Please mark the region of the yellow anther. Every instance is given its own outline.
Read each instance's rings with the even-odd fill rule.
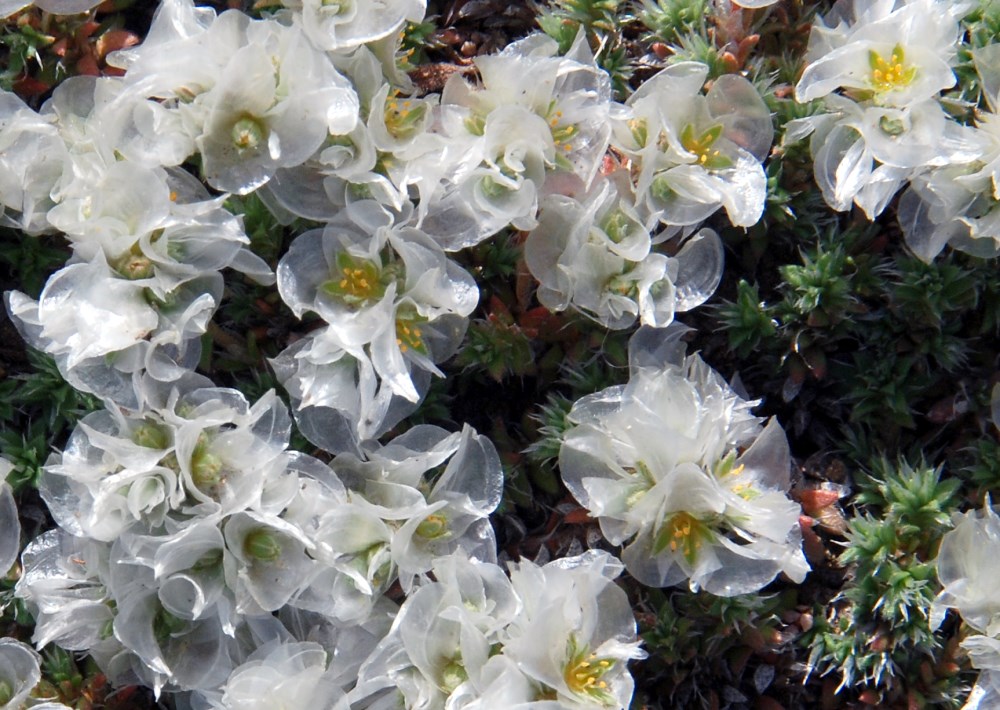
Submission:
[[[869,66],[871,71],[869,84],[875,91],[884,92],[895,90],[910,84],[916,75],[916,68],[905,64],[905,54],[901,45],[896,45],[889,56],[888,60],[877,52],[869,51]]]
[[[178,193],[175,191],[171,191],[169,195],[169,200],[173,202],[175,202],[176,201],[178,197]]]
[[[400,311],[397,315],[395,324],[396,328],[396,335],[400,344],[400,350],[405,353],[410,349],[424,355],[428,354],[427,347],[421,337],[421,329],[416,325],[424,323],[428,320],[411,309],[407,308]]]
[[[569,659],[564,669],[563,677],[570,691],[579,695],[589,696],[590,699],[606,703],[608,699],[607,693],[608,683],[601,678],[610,670],[614,663],[613,659],[599,658],[594,653],[587,653],[587,649],[578,647],[575,640],[571,638],[569,646]]]
[[[348,253],[342,251],[337,257],[337,264],[333,279],[324,283],[321,288],[325,293],[352,307],[375,301],[383,297],[387,284],[387,279],[379,262],[356,258]],[[340,275],[339,280],[335,275]]]

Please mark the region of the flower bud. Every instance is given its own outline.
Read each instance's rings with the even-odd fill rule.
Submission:
[[[132,441],[141,446],[154,449],[166,449],[170,444],[170,438],[166,428],[151,422],[143,422],[132,432]]]
[[[264,529],[257,529],[247,535],[244,541],[244,551],[248,556],[261,561],[275,561],[281,554],[281,546],[272,534]]]
[[[267,128],[258,120],[249,116],[245,116],[235,122],[231,130],[231,138],[234,146],[240,150],[252,150],[257,148],[267,137]]]

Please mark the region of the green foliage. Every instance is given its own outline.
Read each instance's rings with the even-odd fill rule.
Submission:
[[[712,41],[704,35],[697,32],[690,32],[680,36],[669,60],[671,64],[686,61],[693,61],[705,64],[708,68],[708,79],[714,79],[730,72],[731,68],[723,59],[723,51]]]
[[[848,315],[855,303],[850,281],[855,268],[854,260],[840,244],[828,249],[817,248],[812,254],[808,252],[802,254],[802,265],[789,264],[779,269],[783,281],[781,289],[785,297],[781,314],[786,322],[794,318],[803,319],[810,326],[828,327]]]
[[[76,390],[63,379],[54,361],[49,356],[28,349],[29,370],[0,380],[0,452],[14,463],[15,469],[8,480],[15,489],[36,485],[41,469],[53,446],[61,446],[71,429],[82,416],[102,406],[97,398]]]
[[[49,276],[65,264],[69,254],[62,240],[46,236],[33,237],[8,228],[0,228],[0,272],[5,272],[9,275],[6,283],[17,284],[18,288],[36,299]]]
[[[534,371],[534,358],[530,339],[524,332],[510,317],[491,314],[489,318],[471,321],[467,335],[467,341],[458,355],[457,362],[461,366],[485,370],[492,378],[498,382],[511,375],[523,375]]]
[[[729,338],[729,345],[740,357],[748,356],[759,347],[761,341],[773,337],[777,329],[777,323],[772,316],[768,305],[761,300],[757,285],[752,285],[742,278],[738,285],[738,293],[735,302],[726,302],[718,307],[718,318],[727,331]]]
[[[561,394],[550,394],[546,402],[539,407],[539,411],[531,415],[531,420],[538,424],[537,438],[525,451],[529,460],[539,465],[553,465],[558,458],[564,434],[572,425],[568,418],[573,402]]]
[[[650,657],[642,671],[650,676],[638,685],[641,698],[655,707],[707,707],[712,705],[711,697],[725,686],[738,686],[733,669],[746,667],[755,651],[763,653],[772,645],[781,642],[779,614],[795,606],[795,593],[775,595],[751,594],[732,597],[719,597],[702,592],[647,589],[639,606],[651,609],[639,630]],[[655,690],[655,696],[642,698],[642,687]],[[751,687],[744,687],[745,695],[753,695],[757,692]],[[748,684],[754,676],[745,674]]]
[[[912,358],[885,357],[885,353],[877,351],[859,351],[852,356],[850,368],[855,374],[852,381],[848,383],[843,398],[848,407],[851,421],[857,423],[872,423],[881,422],[883,426],[891,422],[895,427],[914,428],[915,424],[913,404],[931,383],[929,374],[916,368]]]
[[[56,41],[55,37],[41,32],[29,24],[4,23],[0,43],[6,50],[5,62],[0,75],[0,88],[6,91],[13,90],[15,82],[34,65],[42,69],[44,50]]]
[[[965,453],[971,459],[962,471],[963,475],[978,488],[975,498],[978,500],[982,498],[980,491],[994,491],[1000,489],[1000,445],[995,436],[987,435],[968,448]]]
[[[609,34],[617,32],[617,13],[624,0],[554,0],[550,9],[543,9],[539,14],[537,21],[542,31],[560,42],[560,52],[567,51],[575,38],[578,30],[582,26],[588,34]]]
[[[915,467],[902,460],[896,466],[883,459],[874,463],[874,472],[857,480],[861,489],[855,501],[867,511],[850,521],[847,547],[839,561],[850,568],[851,582],[834,602],[832,613],[805,638],[811,644],[809,665],[823,675],[837,670],[841,676],[840,688],[867,685],[888,703],[895,689],[905,686],[927,701],[957,705],[955,681],[950,673],[939,672],[942,642],[928,626],[929,608],[938,590],[933,561],[940,538],[950,526],[950,512],[957,504],[958,479],[942,479],[942,470],[921,462]]]
[[[959,266],[949,257],[940,258],[932,264],[927,264],[915,258],[904,257],[895,262],[899,271],[890,296],[892,307],[924,326],[939,329],[943,326],[946,317],[957,312],[975,309],[978,301],[975,282],[970,271]]]
[[[1000,3],[996,0],[979,0],[976,7],[964,18],[963,23],[966,29],[965,37],[958,50],[957,63],[954,70],[958,80],[955,88],[947,95],[952,99],[985,108],[987,103],[973,57],[974,50],[994,44],[1000,39]],[[973,115],[971,111],[965,111],[964,116],[968,121]]]
[[[642,0],[637,17],[649,31],[648,39],[654,39],[671,44],[678,43],[684,35],[705,33],[705,23],[709,8],[708,0]]]

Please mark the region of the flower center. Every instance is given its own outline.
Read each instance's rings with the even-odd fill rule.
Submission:
[[[904,48],[898,44],[893,49],[888,59],[873,50],[869,51],[869,64],[871,71],[869,82],[873,89],[878,92],[887,92],[907,86],[912,82],[916,74],[916,67],[908,66],[905,62]]]
[[[614,665],[614,659],[598,658],[595,654],[589,653],[584,649],[572,654],[564,670],[564,679],[568,687],[574,694],[587,696],[604,702],[611,696],[608,692],[608,683],[602,678]],[[576,644],[571,644],[572,649]]]
[[[683,148],[696,157],[697,164],[711,170],[725,168],[732,166],[732,160],[713,147],[722,134],[724,129],[723,124],[715,124],[696,136],[694,124],[687,124],[682,130],[680,138]]]
[[[635,300],[639,297],[638,283],[635,279],[630,277],[632,266],[626,266],[622,274],[617,275],[610,278],[606,285],[606,292],[617,294]],[[634,262],[628,262],[630,265]]]
[[[419,325],[428,321],[415,312],[401,312],[397,313],[396,322],[396,343],[402,353],[412,350],[426,356],[428,352],[426,344],[422,337],[422,330]]]
[[[568,152],[572,150],[571,139],[579,133],[579,127],[573,124],[561,124],[561,120],[563,116],[562,111],[554,111],[551,115],[549,122],[550,131],[556,148]]]
[[[615,243],[621,243],[624,239],[637,230],[638,226],[632,219],[619,208],[616,208],[604,217],[600,224],[601,228],[608,237]]]
[[[243,549],[247,556],[260,561],[275,561],[281,554],[281,547],[279,543],[271,533],[264,529],[258,529],[249,533],[244,541]]]
[[[132,441],[142,447],[156,449],[166,449],[170,444],[170,437],[166,428],[155,423],[151,422],[145,421],[136,428],[132,434]]]
[[[360,306],[380,300],[385,294],[387,283],[380,265],[371,260],[357,258],[346,252],[340,252],[337,256],[337,266],[333,273],[334,278],[321,285],[322,291],[349,306]]]
[[[426,539],[435,539],[446,535],[448,531],[447,520],[444,516],[437,514],[432,514],[426,517],[417,527],[416,530],[417,535]]]
[[[235,122],[231,130],[231,139],[235,147],[240,150],[249,150],[256,149],[266,138],[267,134],[267,130],[263,123],[253,117],[245,116]]]
[[[395,99],[390,99],[386,101],[384,113],[384,120],[387,131],[397,139],[407,139],[416,133],[422,120],[426,113],[426,106],[423,102],[413,107],[413,101],[407,100],[400,102]]]
[[[646,146],[648,139],[648,123],[646,119],[631,119],[626,123],[629,129],[632,137],[638,147],[641,148]]]
[[[711,539],[712,533],[704,523],[688,513],[683,511],[674,514],[662,525],[653,545],[654,554],[659,554],[669,548],[671,552],[680,552],[689,564],[693,565],[705,540]]]
[[[199,490],[206,492],[221,483],[223,479],[222,472],[224,464],[220,457],[208,451],[209,440],[204,431],[199,437],[192,454],[191,463],[191,469],[192,481]]]
[[[324,14],[335,15],[341,15],[347,13],[351,8],[354,0],[321,0],[321,9]]]
[[[450,695],[459,685],[468,680],[468,674],[460,659],[456,658],[449,661],[442,670],[441,677],[441,689],[446,693]]]

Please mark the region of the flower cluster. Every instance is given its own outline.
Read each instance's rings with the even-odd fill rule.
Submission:
[[[480,296],[475,279],[453,255],[508,229],[523,230],[526,266],[539,283],[538,300],[552,310],[576,309],[609,328],[663,327],[710,297],[722,278],[722,240],[702,223],[721,209],[738,228],[756,224],[764,209],[766,182],[762,164],[773,138],[769,111],[751,83],[740,76],[709,77],[706,65],[684,61],[658,74],[626,102],[619,104],[582,31],[566,53],[540,33],[474,60],[477,79],[456,71],[438,94],[422,94],[396,64],[402,25],[426,11],[423,0],[284,0],[261,19],[195,6],[191,0],[162,0],[144,42],[107,58],[123,76],[67,79],[37,112],[8,92],[0,98],[0,222],[30,235],[63,234],[72,255],[36,298],[8,291],[6,309],[27,343],[52,356],[69,384],[100,397],[105,408],[86,416],[44,467],[38,488],[58,526],[28,543],[16,592],[36,618],[34,642],[89,653],[112,683],[182,693],[192,708],[347,707],[369,708],[628,707],[634,686],[626,663],[642,656],[627,596],[614,582],[623,565],[607,553],[593,551],[540,566],[524,560],[502,570],[489,517],[500,503],[504,480],[497,450],[475,430],[412,425],[389,441],[380,441],[420,405],[440,365],[458,350]],[[705,419],[683,460],[599,458],[616,472],[580,474],[573,450],[588,438],[589,399],[573,410],[581,426],[567,437],[564,470],[573,491],[593,505],[613,543],[632,538],[625,563],[640,580],[661,586],[684,579],[721,595],[758,588],[782,571],[799,580],[806,571],[789,518],[787,446],[776,423],[764,427],[706,366],[691,359],[662,371],[635,364],[633,389],[677,390],[665,415]],[[226,269],[276,290],[297,318],[318,318],[315,327],[270,361],[293,410],[271,390],[254,402],[195,373],[203,338],[225,291]],[[273,269],[251,251],[242,220],[227,209],[227,197],[253,193],[281,223],[310,220]],[[0,487],[0,564],[12,562],[19,533],[10,490]],[[4,647],[18,678],[3,679],[19,699],[37,673],[37,657]],[[605,432],[617,437],[637,406],[653,406],[631,390]],[[323,460],[289,449],[293,418],[307,439],[324,451]],[[45,11],[83,11],[87,2],[50,0]],[[622,470],[628,492],[612,490]]]
[[[435,562],[435,582],[423,586],[403,604],[388,635],[360,669],[358,685],[351,694],[361,708],[381,708],[401,696],[403,707],[450,707],[480,710],[501,707],[528,707],[545,700],[560,708],[627,707],[632,694],[632,679],[624,667],[629,660],[645,656],[638,646],[631,608],[624,591],[611,582],[622,570],[621,564],[605,552],[594,551],[539,566],[527,561],[511,568],[510,580],[497,565],[473,562],[456,554]]]
[[[947,245],[981,256],[994,256],[1000,252],[996,213],[996,163],[1000,148],[995,113],[983,113],[972,127],[955,121],[941,104],[940,93],[956,85],[954,67],[962,30],[958,21],[972,8],[968,3],[933,0],[882,1],[869,3],[855,2],[841,3],[812,30],[806,68],[795,90],[800,102],[822,101],[823,112],[788,123],[785,140],[788,144],[810,134],[815,177],[829,206],[844,211],[854,202],[872,219],[882,212],[902,187],[909,186],[899,203],[899,219],[909,248],[922,260],[930,262]],[[990,105],[996,106],[998,89],[996,51],[988,46],[973,55]]]
[[[251,618],[288,608],[318,613],[347,627],[368,623],[389,587],[398,579],[407,591],[430,571],[433,559],[460,549],[480,560],[495,561],[495,542],[487,518],[499,502],[502,474],[493,445],[468,428],[453,435],[432,426],[416,427],[386,445],[366,451],[362,459],[346,453],[329,466],[305,454],[286,451],[292,419],[272,391],[252,406],[237,391],[210,387],[195,377],[167,388],[150,379],[141,411],[129,412],[112,405],[81,420],[64,452],[47,463],[39,489],[61,529],[47,533],[26,548],[18,594],[36,610],[35,643],[55,641],[67,649],[86,650],[106,663],[106,672],[115,682],[126,683],[133,675],[155,688],[210,690],[223,682],[249,651],[237,640]]]
[[[802,553],[798,505],[788,498],[791,460],[784,432],[773,418],[765,425],[749,411],[757,403],[743,399],[696,355],[685,356],[674,329],[640,329],[630,343],[630,382],[577,400],[567,418],[575,425],[567,431],[558,457],[563,479],[570,491],[600,524],[604,536],[614,544],[628,543],[621,556],[630,574],[649,586],[672,586],[688,580],[690,587],[726,597],[756,591],[782,573],[799,583],[810,569]]]

